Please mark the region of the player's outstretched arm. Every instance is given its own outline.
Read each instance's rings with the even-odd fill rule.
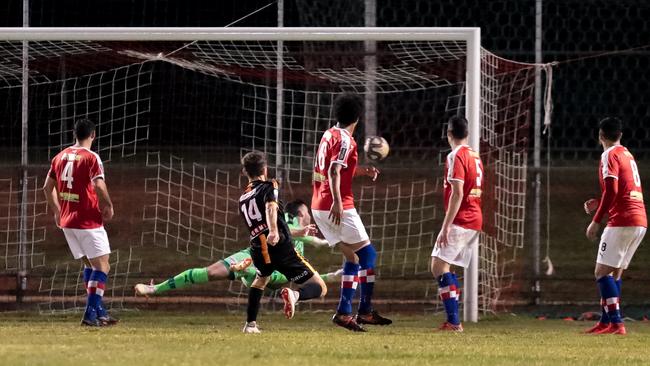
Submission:
[[[273,202],[267,202],[265,206],[266,212],[266,219],[267,225],[269,229],[269,234],[267,238],[267,242],[271,245],[276,245],[279,240],[279,234],[278,230],[277,221],[278,206],[276,202],[272,201]]]
[[[317,229],[315,225],[311,224],[304,227],[302,227],[298,225],[292,226],[294,225],[289,225],[290,232],[293,238],[302,238],[310,236],[313,236],[316,232],[317,234]]]
[[[449,229],[455,218],[459,210],[463,197],[463,190],[464,182],[460,180],[451,180],[450,184],[451,186],[451,194],[447,211],[444,218],[441,230],[438,236],[436,244],[441,247],[445,247],[448,243],[447,234],[448,236]]]
[[[52,178],[48,176],[45,181],[43,188],[44,193],[46,198],[49,209],[53,212],[55,223],[59,228],[60,220],[60,207],[58,201],[58,196],[57,198],[58,193],[56,187],[56,182]]]
[[[114,215],[114,211],[113,204],[110,198],[106,184],[103,178],[97,178],[93,181],[94,187],[99,199],[102,212],[102,216],[105,221],[110,221]]]

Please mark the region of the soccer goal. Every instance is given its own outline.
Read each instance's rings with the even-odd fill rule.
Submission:
[[[237,202],[242,184],[238,166],[239,156],[253,149],[267,153],[274,176],[281,180],[284,200],[310,199],[313,158],[322,132],[332,124],[331,102],[339,92],[352,91],[363,95],[366,101],[363,125],[356,137],[360,146],[366,136],[381,135],[391,144],[391,155],[378,166],[383,171],[378,182],[360,180],[355,183],[358,209],[378,250],[378,296],[388,302],[438,304],[429,268],[430,255],[444,212],[442,202],[442,171],[447,151],[445,124],[449,116],[465,115],[470,123],[470,144],[483,158],[486,171],[484,197],[485,229],[471,265],[464,274],[464,316],[467,321],[477,321],[479,312],[495,312],[509,289],[524,272],[517,252],[524,244],[527,151],[536,65],[505,60],[480,47],[480,28],[0,28],[0,92],[4,100],[1,113],[8,121],[5,162],[0,178],[10,199],[0,227],[0,258],[4,268],[31,272],[30,278],[41,278],[43,302],[66,304],[66,296],[80,296],[78,276],[70,275],[65,243],[54,225],[26,176],[44,177],[49,159],[61,148],[73,142],[72,125],[77,118],[88,117],[99,125],[94,148],[104,160],[108,185],[116,204],[116,220],[107,226],[112,247],[128,253],[129,270],[120,277],[120,290],[140,279],[169,276],[180,268],[209,264],[248,244],[239,222]],[[306,255],[322,272],[340,266],[340,257],[329,251],[306,248]],[[230,296],[231,287],[201,295],[207,297]],[[66,280],[58,277],[65,266]],[[114,296],[129,296],[123,290]]]

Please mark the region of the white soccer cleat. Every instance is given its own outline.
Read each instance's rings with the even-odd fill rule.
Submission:
[[[295,305],[298,300],[297,292],[289,288],[283,288],[280,293],[281,297],[284,302],[284,314],[287,319],[292,319],[295,313]]]
[[[143,284],[136,284],[134,288],[136,297],[137,296],[141,296],[148,297],[155,294],[155,290],[154,283],[153,279],[152,279],[149,285]]]
[[[243,333],[248,334],[257,334],[261,333],[261,332],[257,326],[256,322],[254,320],[253,322],[249,322],[245,323],[245,325],[243,329]]]

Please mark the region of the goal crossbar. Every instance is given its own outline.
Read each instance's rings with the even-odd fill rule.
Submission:
[[[9,27],[0,27],[0,40],[7,41],[229,41],[390,41],[408,40],[413,41],[464,41],[471,42],[477,32],[480,32],[480,28],[460,27],[415,27],[411,28],[403,27],[369,28],[365,27],[253,27],[224,28],[208,27],[203,28],[197,27],[66,27],[35,27],[31,28]]]

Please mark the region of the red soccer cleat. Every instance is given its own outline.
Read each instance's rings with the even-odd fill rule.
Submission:
[[[586,330],[584,333],[589,334],[602,334],[609,333],[609,328],[610,330],[611,324],[609,323],[604,323],[598,322],[592,327]]]
[[[442,331],[463,332],[464,330],[462,324],[460,323],[457,325],[452,324],[448,322],[444,322],[438,329],[441,331]]]
[[[608,334],[624,335],[628,334],[626,332],[626,329],[624,323],[612,323],[609,329]]]

